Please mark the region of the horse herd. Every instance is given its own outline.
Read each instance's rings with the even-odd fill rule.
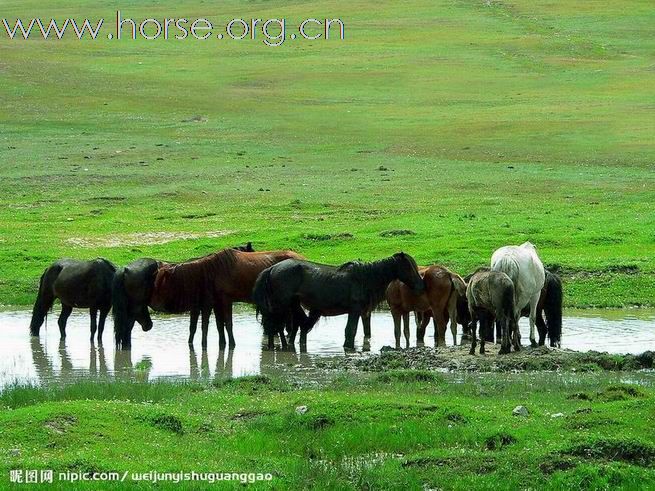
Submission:
[[[88,308],[91,320],[91,341],[101,342],[107,314],[113,312],[116,349],[131,349],[131,331],[137,322],[147,332],[154,326],[149,310],[173,314],[190,313],[189,345],[192,346],[200,318],[202,334],[202,347],[206,349],[210,314],[214,313],[221,349],[235,346],[232,315],[233,302],[247,302],[255,305],[268,341],[268,347],[273,349],[275,336],[279,337],[282,348],[293,347],[299,332],[301,347],[306,346],[307,335],[321,317],[347,314],[344,348],[352,350],[360,317],[366,342],[371,336],[371,314],[385,298],[394,320],[396,347],[401,344],[401,320],[407,348],[410,336],[409,315],[415,313],[417,343],[422,344],[427,325],[433,319],[436,346],[445,346],[448,321],[456,345],[457,324],[463,325],[463,335],[471,338],[471,355],[475,352],[477,341],[476,329],[479,324],[480,353],[484,353],[485,341],[494,341],[494,327],[501,354],[521,347],[518,319],[523,315],[530,317],[530,343],[536,347],[535,326],[538,330],[540,345],[548,337],[552,347],[561,344],[562,286],[558,277],[544,269],[534,246],[527,242],[519,246],[504,246],[493,253],[489,267],[482,267],[464,278],[442,266],[419,267],[411,256],[402,252],[374,262],[350,262],[337,266],[315,263],[290,250],[255,252],[250,243],[179,263],[173,263],[150,259],[138,259],[121,268],[102,258],[89,261],[62,259],[49,266],[41,277],[30,325],[30,334],[37,336],[55,300],[59,299],[62,305],[58,323],[62,339],[66,334],[66,322],[73,308]]]

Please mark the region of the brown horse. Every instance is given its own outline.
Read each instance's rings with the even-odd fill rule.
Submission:
[[[417,342],[422,343],[431,316],[434,320],[435,332],[435,342],[437,346],[446,346],[445,334],[447,323],[451,320],[451,331],[453,335],[453,343],[456,344],[457,324],[457,303],[459,298],[466,295],[466,284],[461,277],[442,266],[434,265],[427,267],[419,267],[419,274],[424,279],[425,289],[424,293],[417,294],[400,281],[393,281],[389,286],[386,292],[386,296],[394,321],[394,330],[396,341],[396,348],[400,347],[401,317],[404,324],[404,334],[407,348],[409,345],[409,314],[413,311],[419,313],[421,322],[417,325]]]
[[[158,269],[155,279],[154,288],[149,305],[154,309],[168,312],[205,311],[210,308],[214,310],[219,337],[219,347],[223,348],[226,344],[225,331],[227,331],[230,347],[236,346],[233,334],[232,306],[233,302],[243,302],[252,303],[252,290],[258,275],[267,268],[286,259],[304,259],[300,255],[292,251],[243,252],[230,249],[225,249],[216,253],[194,260],[172,265],[163,265]],[[209,316],[202,315],[203,332],[205,332]]]

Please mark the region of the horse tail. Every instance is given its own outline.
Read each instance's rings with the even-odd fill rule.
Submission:
[[[39,288],[33,309],[30,325],[30,334],[38,337],[40,328],[53,305],[55,298],[53,291],[53,285],[62,268],[60,265],[56,264],[44,270],[39,282]]]
[[[261,321],[265,336],[271,336],[283,331],[285,323],[284,314],[275,313],[272,305],[273,291],[271,278],[272,268],[270,267],[260,273],[255,283],[252,294],[252,299],[256,307],[258,318],[261,314]],[[294,312],[294,318],[298,313]]]
[[[512,258],[508,256],[501,256],[492,266],[491,270],[497,271],[504,272],[512,281],[515,286],[518,282],[519,276],[519,268],[517,262]]]
[[[502,296],[502,306],[501,304],[503,315],[507,322],[511,322],[514,318],[515,312],[514,305],[515,307],[515,290],[513,282],[510,286],[509,283],[504,290]]]
[[[467,285],[460,275],[451,272],[450,275],[452,285],[455,292],[461,297],[466,297],[466,291]]]
[[[112,309],[114,324],[114,333],[116,348],[117,350],[130,345],[131,340],[129,312],[129,303],[128,294],[125,285],[125,268],[120,268],[116,273],[113,280],[112,289]]]
[[[561,342],[562,322],[563,289],[561,279],[555,274],[547,272],[546,288],[546,292],[544,304],[544,312],[546,316],[548,335],[550,340],[551,346],[556,346]]]

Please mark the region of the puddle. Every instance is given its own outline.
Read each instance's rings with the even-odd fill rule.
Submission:
[[[105,347],[89,345],[89,315],[76,311],[69,317],[66,342],[61,344],[55,315],[49,315],[47,327],[43,325],[40,338],[30,338],[28,330],[30,311],[13,312],[0,312],[0,329],[2,336],[0,347],[0,388],[16,382],[30,382],[35,383],[64,382],[85,378],[149,379],[170,378],[198,380],[259,374],[272,374],[290,370],[298,371],[314,369],[317,360],[345,356],[342,346],[346,316],[323,319],[309,335],[306,354],[265,350],[261,327],[251,311],[235,313],[234,330],[237,346],[234,350],[218,350],[215,324],[210,324],[208,350],[200,350],[200,329],[196,335],[196,350],[188,349],[188,316],[154,316],[154,328],[146,334],[137,325],[133,333],[133,350],[115,352],[113,344],[113,327],[109,321],[104,334]],[[655,311],[642,310],[602,311],[566,311],[563,330],[562,347],[582,351],[594,350],[615,353],[640,353],[646,350],[655,350]],[[386,312],[376,312],[372,318],[371,352],[378,352],[384,346],[395,345],[392,317]],[[528,342],[528,319],[522,319],[521,328],[524,345]],[[355,347],[362,351],[363,333],[360,324]],[[426,335],[426,346],[434,345],[433,330],[430,326]],[[416,333],[412,325],[412,345]],[[447,332],[448,344],[453,340]]]

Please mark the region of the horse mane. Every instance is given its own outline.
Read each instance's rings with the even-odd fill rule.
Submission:
[[[357,280],[361,287],[361,291],[365,298],[365,304],[372,310],[376,309],[385,298],[386,290],[393,277],[393,273],[390,268],[395,262],[395,258],[392,256],[377,261],[369,262],[352,261],[343,264],[336,269],[340,272],[349,271]]]

